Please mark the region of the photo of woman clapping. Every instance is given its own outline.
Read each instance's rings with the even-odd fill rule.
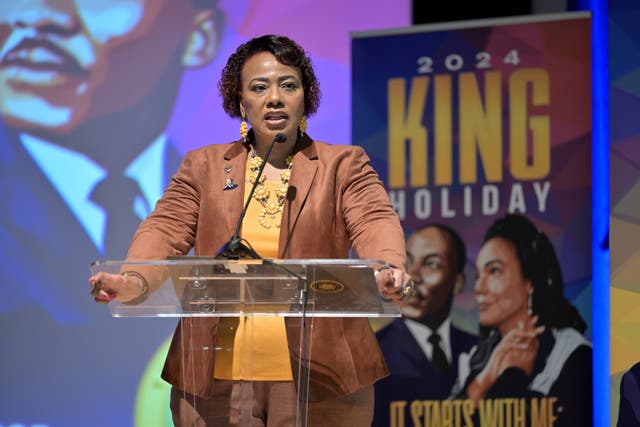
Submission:
[[[538,230],[525,216],[510,214],[495,221],[486,232],[476,260],[477,277],[474,289],[478,312],[481,339],[469,354],[461,357],[459,374],[452,398],[470,398],[477,407],[483,399],[512,398],[554,397],[554,426],[592,426],[591,400],[592,396],[592,345],[583,335],[586,325],[576,308],[569,303],[563,292],[564,286],[560,265],[553,246],[546,235]]]

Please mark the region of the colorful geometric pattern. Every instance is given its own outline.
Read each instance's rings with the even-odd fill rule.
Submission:
[[[632,1],[609,2],[609,109],[610,131],[610,289],[610,390],[611,426],[615,425],[618,418],[621,376],[640,359],[640,244],[640,128],[640,121],[636,118],[640,107],[640,68],[638,62],[640,55],[640,32],[637,23],[640,18],[640,4]]]

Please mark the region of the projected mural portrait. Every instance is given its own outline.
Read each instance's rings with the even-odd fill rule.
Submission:
[[[216,85],[224,62],[234,48],[255,35],[275,31],[299,40],[311,51],[320,79],[328,85],[323,94],[323,108],[309,125],[337,143],[350,144],[349,99],[349,31],[409,25],[409,3],[354,0],[347,11],[339,0],[271,3],[261,0],[0,0],[0,194],[4,203],[0,213],[0,276],[4,296],[0,301],[0,321],[4,327],[2,383],[8,392],[0,402],[0,425],[76,426],[159,425],[157,419],[146,424],[138,413],[151,414],[147,407],[164,407],[152,399],[168,399],[162,384],[145,380],[159,377],[153,360],[164,360],[164,344],[176,325],[173,319],[133,322],[115,320],[87,300],[89,265],[95,259],[122,259],[134,227],[151,211],[187,150],[219,140],[215,135],[236,135],[238,123],[225,117]],[[109,401],[109,410],[96,417],[95,401]]]
[[[0,8],[4,38],[0,60],[0,113],[6,128],[5,160],[15,159],[10,168],[25,177],[20,190],[11,201],[16,217],[3,218],[2,223],[13,238],[20,233],[32,234],[31,240],[16,242],[33,258],[51,254],[64,239],[82,240],[86,245],[77,245],[83,260],[89,254],[117,259],[123,256],[128,239],[112,224],[114,219],[127,218],[122,212],[109,217],[110,205],[128,203],[133,225],[148,213],[177,164],[177,153],[166,130],[184,69],[206,65],[216,53],[222,19],[215,0],[205,1],[170,2],[133,0],[116,2],[62,1],[4,2]],[[132,200],[124,200],[126,184],[135,188]],[[53,263],[50,270],[63,281],[66,272],[56,272],[59,263]],[[92,190],[106,178],[105,189],[96,195]],[[34,193],[34,200],[25,201],[25,193]],[[56,209],[62,202],[67,209]]]
[[[132,417],[136,385],[149,355],[169,333],[169,323],[157,322],[141,338],[127,342],[126,350],[114,347],[112,336],[127,337],[127,325],[115,323],[113,331],[105,331],[105,322],[112,321],[105,313],[96,313],[86,302],[88,265],[93,259],[123,258],[131,229],[150,211],[181,159],[174,138],[167,131],[185,70],[204,67],[214,59],[222,34],[222,15],[216,0],[162,1],[126,0],[114,1],[56,0],[0,2],[0,191],[4,203],[0,219],[0,274],[4,293],[11,296],[0,301],[0,321],[7,326],[4,357],[7,363],[1,374],[3,386],[13,391],[0,405],[0,425],[52,425],[125,425]],[[92,399],[109,400],[117,409],[97,421]]]

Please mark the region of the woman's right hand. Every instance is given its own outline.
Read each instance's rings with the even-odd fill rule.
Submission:
[[[532,316],[525,321],[521,321],[517,327],[507,332],[493,351],[486,366],[471,383],[467,390],[467,394],[477,406],[478,400],[483,399],[502,373],[508,368],[513,367],[522,369],[528,377],[532,373],[539,346],[538,336],[545,330],[544,326],[536,326],[538,316]]]
[[[104,272],[100,272],[88,279],[91,286],[91,293],[96,303],[107,303],[114,300],[122,302],[129,302],[139,297],[147,292],[147,286],[140,277],[139,275],[123,274],[113,274]]]

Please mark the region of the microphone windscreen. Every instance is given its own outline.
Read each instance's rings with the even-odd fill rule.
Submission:
[[[276,133],[275,140],[276,142],[281,143],[285,142],[287,138],[285,134],[283,133],[278,133],[277,135]]]

